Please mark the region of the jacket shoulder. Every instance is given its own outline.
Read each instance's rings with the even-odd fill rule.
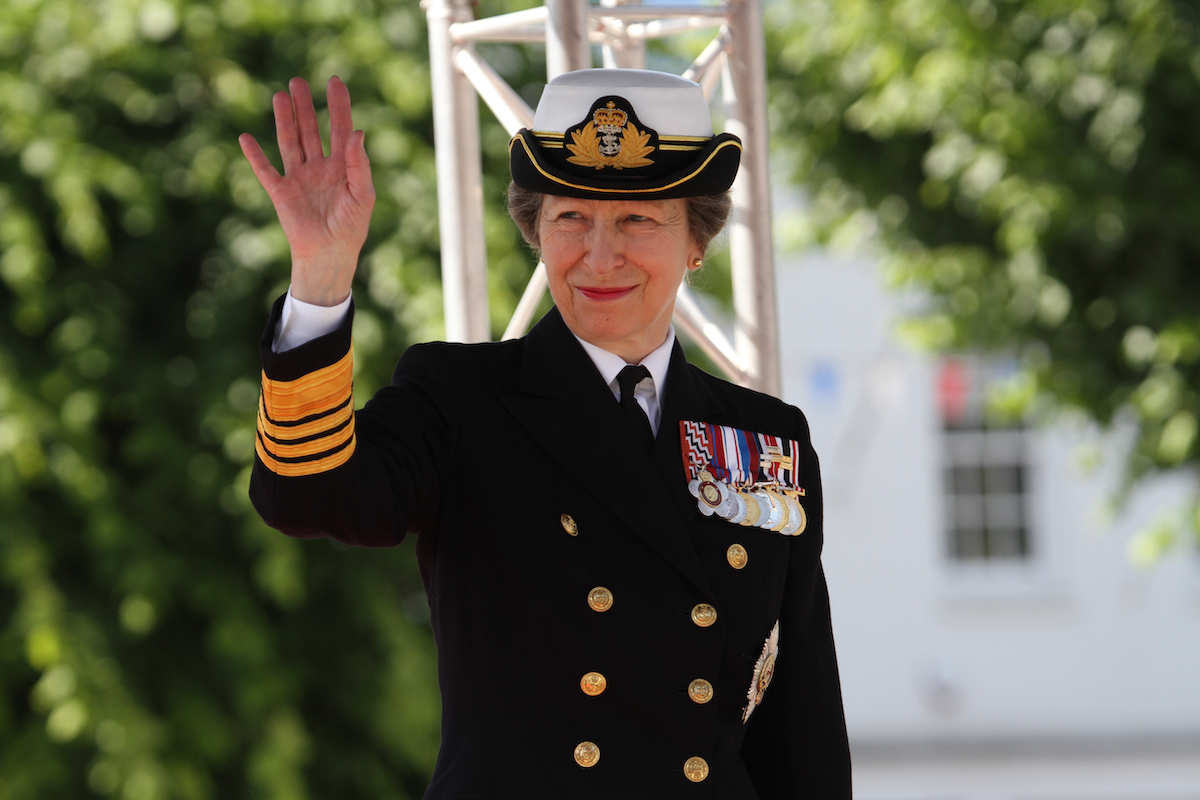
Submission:
[[[499,342],[471,343],[428,342],[411,345],[405,350],[396,366],[393,376],[393,385],[402,380],[405,373],[448,370],[456,376],[470,376],[473,382],[503,379],[518,375],[523,359],[523,340],[516,339]]]
[[[809,431],[807,420],[800,409],[774,396],[744,387],[713,375],[694,365],[688,364],[690,376],[694,383],[704,386],[719,403],[728,419],[721,421],[739,427],[751,427],[766,433],[787,433],[790,437],[800,433],[807,438]]]

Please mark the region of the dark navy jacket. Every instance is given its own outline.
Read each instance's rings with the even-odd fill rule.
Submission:
[[[427,798],[484,800],[654,798],[841,800],[851,797],[849,757],[824,575],[820,563],[823,529],[819,470],[803,414],[780,401],[715,378],[688,364],[678,343],[672,355],[657,439],[648,455],[602,378],[555,310],[521,340],[477,345],[434,343],[411,347],[398,364],[392,382],[356,413],[349,395],[350,325],[284,354],[270,352],[278,303],[263,341],[264,391],[251,497],[266,522],[292,536],[328,536],[353,545],[391,546],[413,533],[438,647],[443,711],[441,751]],[[687,488],[680,444],[679,420],[704,421],[798,440],[807,529],[793,537],[702,515]],[[742,722],[756,663],[777,620],[780,637],[774,678],[747,722]],[[712,685],[712,700],[696,703],[687,688],[699,678]],[[716,622],[702,628],[691,618],[697,604],[715,608]],[[574,756],[581,743],[591,743],[599,760],[584,768]],[[593,672],[604,677],[603,692],[585,694],[580,680]],[[607,590],[612,605],[601,612],[588,603],[594,589]],[[736,569],[727,553],[734,542],[743,546],[747,562]]]

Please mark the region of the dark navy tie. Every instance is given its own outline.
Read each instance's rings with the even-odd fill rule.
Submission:
[[[647,414],[636,400],[635,395],[635,388],[638,382],[650,376],[648,369],[643,366],[630,365],[622,369],[617,377],[620,390],[620,404],[648,452],[654,443],[654,435]]]

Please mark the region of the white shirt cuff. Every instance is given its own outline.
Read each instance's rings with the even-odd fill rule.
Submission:
[[[332,332],[341,326],[350,308],[352,293],[338,305],[329,307],[316,305],[297,300],[293,297],[289,287],[275,332],[272,347],[273,352],[282,353]]]

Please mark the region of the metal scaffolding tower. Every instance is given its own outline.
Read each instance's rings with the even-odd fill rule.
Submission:
[[[710,99],[721,84],[727,130],[741,137],[744,147],[740,171],[731,189],[733,212],[729,230],[735,322],[734,342],[706,314],[686,284],[677,297],[674,320],[733,381],[773,395],[781,392],[770,203],[764,54],[761,0],[726,0],[720,4],[654,5],[633,0],[601,0],[598,6],[583,0],[546,0],[545,6],[474,20],[471,0],[422,0],[428,22],[435,129],[436,160],[447,340],[484,342],[490,335],[484,238],[479,125],[476,92],[510,134],[532,125],[534,112],[473,47],[477,41],[545,44],[548,80],[564,72],[592,67],[592,45],[600,46],[604,66],[643,68],[646,41],[688,31],[716,28],[716,34],[683,75],[702,84]],[[538,265],[503,337],[523,336],[547,287],[544,265]]]

